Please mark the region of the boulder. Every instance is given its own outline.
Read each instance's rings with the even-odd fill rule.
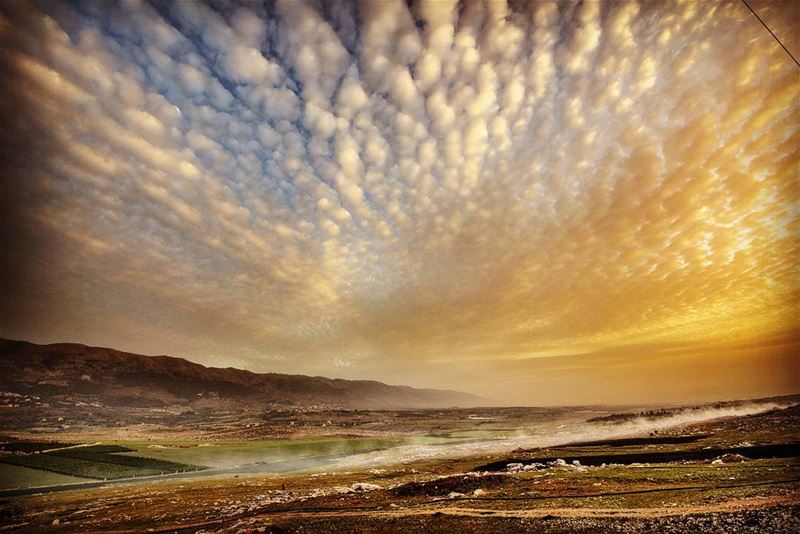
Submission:
[[[743,455],[732,453],[728,453],[717,457],[712,461],[712,465],[713,464],[738,463],[748,461],[749,459]]]
[[[376,484],[361,482],[363,483],[355,483],[351,485],[351,490],[358,492],[366,492],[378,490],[382,489],[382,487]]]

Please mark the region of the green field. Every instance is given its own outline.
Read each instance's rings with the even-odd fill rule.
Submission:
[[[133,452],[133,449],[116,445],[96,445],[84,447],[69,448],[43,453],[21,454],[9,454],[0,456],[0,462],[16,466],[76,477],[96,479],[114,479],[158,475],[193,470],[202,469],[202,466],[134,456],[123,455],[118,453]]]
[[[327,457],[353,455],[388,449],[404,445],[443,445],[449,443],[456,443],[463,440],[443,437],[423,436],[416,436],[412,438],[338,438],[248,441],[218,441],[211,443],[203,443],[184,441],[122,441],[114,443],[136,450],[132,453],[137,456],[189,464],[197,464],[219,469],[227,469],[252,464],[260,464],[305,459],[322,459]]]
[[[242,469],[249,472],[280,472],[284,470],[326,469],[339,458],[389,449],[406,445],[444,445],[461,442],[466,439],[437,436],[414,436],[409,437],[290,439],[255,441],[231,441],[207,443],[187,440],[158,440],[106,442],[101,444],[81,446],[70,446],[46,452],[36,452],[57,447],[57,443],[16,442],[15,448],[23,454],[0,454],[0,463],[25,469],[86,479],[107,480],[168,474],[205,469]],[[31,485],[24,482],[18,482],[9,477],[8,487]],[[53,478],[52,484],[62,483]]]
[[[220,469],[230,468],[250,464],[264,463],[302,458],[309,458],[341,454],[352,454],[389,448],[399,444],[399,440],[388,438],[366,438],[360,439],[344,438],[342,439],[315,439],[217,442],[207,444],[194,442],[179,442],[163,441],[117,442],[121,445],[135,450],[135,456],[188,464],[197,464]]]
[[[0,463],[0,489],[5,489],[22,488],[86,482],[86,479],[35,469],[4,463]]]
[[[7,487],[30,486],[25,480],[37,473],[45,482],[54,484],[74,482],[75,478],[104,480],[149,476],[210,468],[223,469],[252,466],[258,471],[257,465],[291,461],[308,462],[308,467],[327,465],[329,458],[377,451],[408,444],[441,444],[460,441],[441,437],[416,437],[412,438],[344,438],[250,441],[237,441],[206,443],[180,440],[136,441],[122,441],[77,447],[64,444],[65,448],[44,453],[35,452],[56,447],[56,443],[17,442],[14,448],[24,454],[0,454],[0,464],[8,468]],[[22,478],[18,481],[13,478],[16,472]],[[67,476],[63,481],[56,476]]]

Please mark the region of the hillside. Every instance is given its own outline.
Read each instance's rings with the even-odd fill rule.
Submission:
[[[41,345],[20,341],[0,340],[0,389],[6,396],[15,394],[38,397],[41,402],[65,398],[109,406],[132,407],[157,407],[181,405],[193,408],[273,407],[280,406],[342,408],[424,408],[479,405],[486,403],[482,398],[462,392],[389,385],[376,381],[350,380],[272,373],[255,373],[240,369],[206,367],[181,358],[166,356],[147,356],[108,349],[68,343]]]

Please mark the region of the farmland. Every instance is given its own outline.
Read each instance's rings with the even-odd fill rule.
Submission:
[[[85,481],[85,479],[41,470],[24,467],[7,463],[0,463],[0,490],[19,488],[50,486],[64,484],[71,484]]]
[[[0,462],[20,467],[86,479],[108,480],[158,475],[177,472],[199,470],[201,466],[185,464],[150,458],[123,455],[119,453],[133,452],[133,449],[114,445],[95,445],[91,446],[59,448],[41,452],[33,446],[20,448],[27,450],[36,450],[36,452],[17,454],[5,454],[0,457]]]

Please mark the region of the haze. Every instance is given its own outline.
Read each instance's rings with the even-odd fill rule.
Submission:
[[[741,2],[400,2],[210,2],[7,2],[0,4],[0,106],[3,189],[0,220],[1,337],[44,342],[71,341],[144,353],[182,356],[207,365],[352,378],[470,391],[502,403],[682,402],[777,395],[800,391],[798,204],[799,69]],[[752,2],[755,9],[796,57],[800,11],[795,2]]]

